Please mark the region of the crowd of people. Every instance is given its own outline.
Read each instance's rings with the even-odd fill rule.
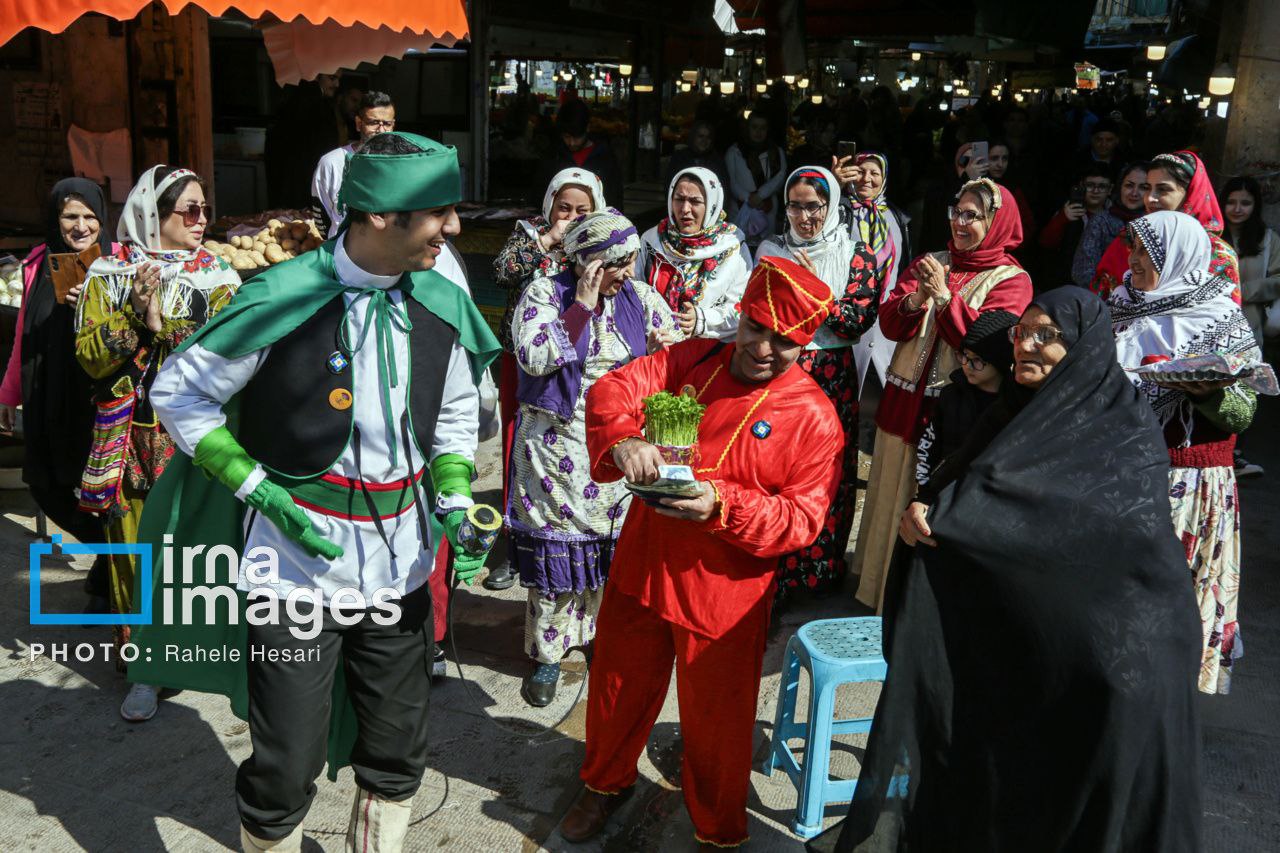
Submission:
[[[332,240],[247,282],[202,244],[211,216],[199,175],[167,165],[148,169],[130,193],[112,241],[101,189],[78,178],[52,188],[46,241],[29,255],[20,329],[0,391],[0,425],[11,428],[22,405],[31,493],[53,521],[82,540],[271,547],[281,555],[278,576],[264,581],[246,562],[235,587],[250,604],[267,592],[316,591],[320,656],[304,665],[256,661],[193,670],[151,661],[131,664],[124,719],[150,720],[164,686],[222,691],[249,721],[254,750],[235,780],[245,850],[295,850],[323,762],[353,764],[358,788],[350,831],[397,851],[426,764],[428,680],[440,671],[448,572],[470,584],[485,561],[466,541],[483,374],[497,361],[507,562],[488,567],[487,588],[526,588],[523,699],[536,708],[553,702],[566,653],[591,649],[583,788],[560,827],[570,842],[594,837],[634,786],[637,761],[667,693],[673,661],[680,693],[685,799],[701,844],[726,848],[743,844],[756,703],[769,615],[801,595],[848,595],[849,612],[883,613],[888,674],[849,820],[818,843],[847,850],[873,834],[886,811],[911,847],[1040,848],[1194,849],[1199,816],[1194,692],[1225,693],[1242,648],[1238,617],[1241,570],[1237,475],[1262,473],[1235,453],[1258,399],[1243,381],[1158,382],[1138,368],[1208,352],[1260,363],[1266,336],[1280,330],[1280,238],[1263,224],[1258,182],[1233,177],[1216,194],[1200,157],[1184,149],[1136,159],[1134,127],[1078,103],[1058,117],[1080,143],[1069,188],[1037,170],[1032,120],[1020,107],[976,111],[942,130],[946,173],[934,180],[911,119],[900,125],[876,104],[810,118],[817,135],[788,155],[763,108],[750,114],[742,141],[719,153],[712,118],[693,125],[690,148],[674,158],[662,220],[642,233],[622,211],[618,174],[598,173],[583,111],[566,103],[564,149],[535,218],[519,222],[491,267],[509,302],[495,337],[471,300],[464,266],[448,241],[460,232],[457,153],[426,138],[397,131],[391,99],[370,91],[354,112],[360,141],[323,155],[311,184]],[[645,438],[644,399],[666,390],[704,406],[693,457],[678,460]],[[130,554],[96,562],[87,583],[93,609],[132,613],[142,596]],[[305,645],[283,625],[239,625],[217,635],[292,655]],[[696,495],[633,497],[676,461],[690,463]],[[56,295],[48,257],[95,250],[82,283]],[[394,621],[346,620],[373,611],[341,601],[383,588],[403,598]],[[920,229],[891,198],[891,173],[924,189]],[[859,446],[872,456],[852,561]],[[832,151],[832,138],[846,130],[887,150]],[[147,639],[191,639],[189,626],[151,626]],[[892,794],[905,766],[914,790],[909,800]],[[874,406],[874,439],[859,424],[864,402]]]

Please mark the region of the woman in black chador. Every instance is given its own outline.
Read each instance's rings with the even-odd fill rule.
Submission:
[[[1037,298],[1012,330],[1016,383],[1007,383],[964,445],[941,466],[901,521],[903,539],[914,548],[900,546],[887,593],[885,635],[889,669],[848,820],[810,843],[813,850],[1010,851],[1194,851],[1199,849],[1199,745],[1193,701],[1199,660],[1198,618],[1186,575],[1186,561],[1168,518],[1167,454],[1157,423],[1118,365],[1106,306],[1081,288],[1061,288]]]

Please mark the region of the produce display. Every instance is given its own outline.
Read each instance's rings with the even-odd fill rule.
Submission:
[[[228,261],[236,270],[253,270],[277,264],[314,249],[321,245],[323,237],[312,219],[295,219],[289,222],[271,218],[257,233],[231,236],[224,242],[209,240],[204,243],[205,248]]]
[[[0,268],[0,305],[12,307],[20,307],[24,292],[24,282],[22,268],[19,264]]]

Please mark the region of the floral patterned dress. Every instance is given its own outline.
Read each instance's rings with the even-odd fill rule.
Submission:
[[[538,663],[557,664],[571,648],[587,646],[595,636],[595,625],[614,544],[629,504],[629,494],[621,482],[598,484],[591,478],[585,426],[585,396],[596,380],[633,359],[632,351],[615,326],[615,299],[603,297],[582,334],[589,336],[581,386],[570,420],[528,404],[521,404],[517,418],[506,520],[512,535],[512,561],[529,593],[526,620],[526,650]],[[520,370],[534,376],[548,376],[576,356],[551,279],[542,277],[531,282],[519,300],[511,329]],[[645,310],[647,328],[674,332],[672,311],[656,292],[645,283],[632,282]]]
[[[835,406],[844,431],[843,475],[823,528],[813,544],[781,559],[776,600],[782,603],[791,592],[801,588],[822,593],[839,584],[847,570],[845,555],[855,512],[858,435],[858,378],[854,350],[852,345],[829,349],[806,349],[797,362],[805,372],[811,375]],[[860,241],[855,247],[845,289],[836,302],[836,312],[826,322],[826,328],[841,338],[854,342],[875,324],[883,285],[882,277],[878,275],[875,255]]]
[[[152,333],[134,309],[129,295],[133,280],[133,273],[97,275],[91,270],[77,305],[76,359],[95,382],[95,401],[100,411],[132,395],[134,399],[131,416],[108,431],[100,414],[95,428],[92,466],[102,446],[116,444],[123,447],[118,503],[105,513],[106,538],[109,543],[135,543],[146,495],[163,472],[177,447],[154,413],[149,400],[150,385],[170,353],[228,303],[240,285],[239,275],[224,261],[201,248],[194,259],[168,262],[164,253],[153,253],[144,260],[165,267],[156,297],[164,307],[160,332]],[[133,555],[123,554],[111,557],[111,602],[114,613],[131,613],[135,570]],[[137,251],[123,245],[114,259],[122,264],[138,263]],[[117,643],[129,640],[129,626],[117,626]]]

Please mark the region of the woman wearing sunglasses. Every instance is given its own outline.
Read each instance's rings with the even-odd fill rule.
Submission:
[[[159,165],[146,172],[128,195],[117,230],[120,249],[93,262],[77,305],[75,351],[79,362],[94,381],[94,399],[97,408],[92,447],[81,485],[80,509],[103,516],[108,543],[134,543],[147,493],[161,475],[176,446],[154,415],[149,398],[151,383],[168,355],[228,302],[241,283],[231,266],[200,246],[211,216],[200,177],[188,170]],[[112,555],[110,604],[115,613],[133,613],[134,555]],[[134,684],[120,709],[123,718],[137,723],[151,718],[157,707],[157,691],[148,685]],[[129,640],[129,626],[116,627],[117,646]]]
[[[998,309],[1020,314],[1032,299],[1031,279],[1010,253],[1023,242],[1021,219],[1012,192],[984,177],[964,184],[948,214],[951,238],[946,252],[922,255],[910,265],[879,310],[879,325],[887,338],[898,342],[886,374],[886,386],[876,414],[877,436],[855,559],[862,572],[857,597],[862,603],[880,610],[886,572],[895,544],[898,519],[915,491],[916,445],[931,417],[938,397],[959,365],[955,352],[980,314]]]
[[[517,394],[519,404],[508,482],[506,510],[512,564],[528,592],[524,647],[534,664],[522,687],[522,696],[533,707],[545,707],[555,698],[561,661],[572,648],[590,648],[615,542],[630,501],[622,482],[597,483],[591,478],[585,409],[587,392],[605,374],[677,337],[671,308],[651,286],[633,279],[634,263],[641,244],[633,224],[611,208],[575,219],[563,239],[567,268],[555,274],[536,277],[524,290],[513,317],[512,335],[519,372]]]

